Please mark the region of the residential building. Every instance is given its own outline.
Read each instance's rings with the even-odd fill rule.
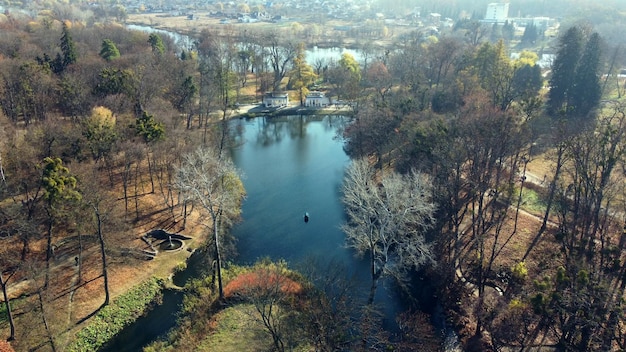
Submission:
[[[504,23],[508,20],[509,3],[491,3],[488,4],[486,13],[483,22],[490,23]]]

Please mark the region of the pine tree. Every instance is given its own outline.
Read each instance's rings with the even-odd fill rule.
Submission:
[[[101,57],[107,61],[111,61],[112,60],[120,57],[120,53],[118,49],[113,41],[109,39],[104,39],[102,43],[100,54]]]
[[[596,107],[600,101],[601,95],[601,88],[599,71],[601,60],[602,51],[601,44],[601,39],[598,33],[593,33],[587,42],[577,67],[571,93],[568,97],[568,101],[569,113],[577,117],[585,117]]]
[[[149,35],[149,37],[148,42],[151,46],[153,53],[157,54],[158,55],[162,55],[165,51],[165,47],[161,37],[157,34],[153,33]]]
[[[62,31],[62,35],[60,41],[60,45],[62,53],[62,66],[64,70],[68,65],[75,63],[77,60],[77,55],[76,51],[75,44],[71,36],[67,23],[63,23]]]
[[[583,36],[580,27],[570,27],[559,40],[559,47],[554,61],[552,67],[552,76],[550,80],[550,90],[548,94],[547,110],[550,115],[555,116],[563,109],[568,101],[568,95],[573,84],[582,46]]]
[[[515,34],[515,27],[510,22],[509,24],[508,19],[504,24],[501,31],[502,31],[502,37],[506,42],[510,41],[514,38]]]
[[[533,23],[531,23],[526,26],[523,34],[521,40],[524,43],[530,44],[534,44],[536,41],[538,37],[538,31],[537,26]]]

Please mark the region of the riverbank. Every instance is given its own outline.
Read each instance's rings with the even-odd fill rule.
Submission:
[[[154,277],[139,284],[132,289],[116,298],[111,304],[99,310],[86,326],[77,333],[75,339],[67,346],[67,351],[78,352],[86,351],[85,352],[98,350],[108,343],[111,339],[129,324],[133,322],[139,317],[149,310],[151,305],[156,303],[164,288],[164,281]]]
[[[265,33],[280,33],[289,38],[300,40],[310,47],[329,48],[339,47],[344,48],[358,48],[360,39],[350,36],[346,29],[355,24],[344,20],[327,20],[322,24],[326,30],[319,30],[320,23],[310,23],[306,18],[290,19],[271,22],[260,21],[256,22],[240,22],[236,19],[223,19],[205,11],[195,13],[190,17],[186,15],[175,15],[160,13],[149,13],[129,14],[125,22],[126,24],[149,27],[195,37],[205,29],[218,37],[249,36]],[[367,38],[372,45],[380,47],[390,47],[396,37],[413,29],[408,26],[396,26],[388,37],[382,38]],[[311,36],[306,33],[317,32],[316,36]]]
[[[254,104],[240,106],[235,109],[233,118],[253,118],[261,116],[273,117],[274,116],[288,116],[311,115],[332,115],[351,116],[354,112],[350,106],[346,104],[339,105],[335,104],[325,107],[305,107],[297,105],[293,105],[282,107],[265,107],[262,105]]]

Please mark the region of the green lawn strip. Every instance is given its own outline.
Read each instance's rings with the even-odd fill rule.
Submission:
[[[94,351],[106,344],[112,338],[128,325],[144,314],[149,308],[153,302],[157,300],[161,293],[163,288],[163,281],[154,277],[136,286],[128,292],[114,299],[112,303],[102,309],[89,321],[87,326],[80,330],[76,335],[76,339],[68,346],[67,351]]]
[[[546,203],[543,195],[534,190],[530,188],[524,188],[522,194],[522,202],[520,206],[523,209],[535,215],[542,216],[545,211],[546,207]]]

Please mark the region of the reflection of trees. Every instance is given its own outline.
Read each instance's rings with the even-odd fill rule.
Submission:
[[[284,137],[283,124],[270,121],[266,119],[261,119],[258,125],[256,144],[262,146],[268,146],[281,141]]]
[[[286,137],[293,139],[297,139],[304,138],[307,134],[307,127],[310,122],[318,122],[331,118],[326,116],[288,116],[277,118],[267,119],[269,118],[259,119],[257,135],[256,145],[267,146],[280,142]],[[331,124],[324,124],[326,130],[330,130],[334,128]]]
[[[270,118],[257,118],[255,121],[256,133],[252,140],[247,141],[245,133],[248,126],[246,122],[233,121],[231,127],[231,139],[234,145],[240,145],[247,142],[251,142],[261,147],[267,147],[280,142],[285,138],[296,140],[300,139],[304,140],[309,131],[307,127],[313,122],[319,122],[321,129],[325,132],[329,132],[336,131],[338,139],[341,135],[343,130],[350,120],[344,116],[336,115],[306,115],[292,116],[294,115]]]

